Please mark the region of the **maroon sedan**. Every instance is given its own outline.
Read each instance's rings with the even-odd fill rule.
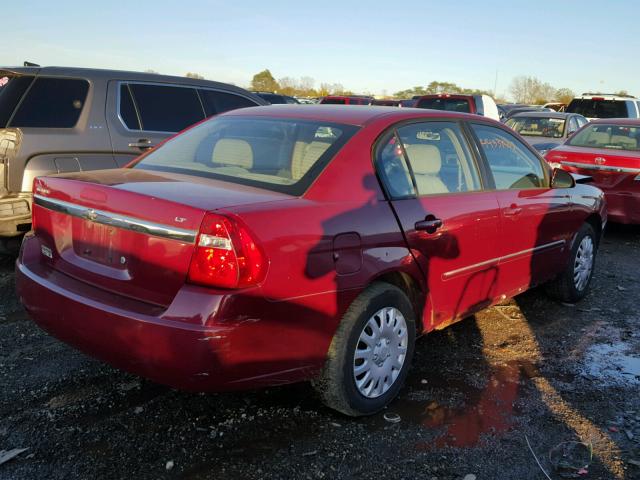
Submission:
[[[640,119],[603,119],[592,121],[576,133],[563,145],[548,152],[546,159],[551,163],[568,171],[591,176],[595,185],[604,191],[607,202],[609,220],[625,224],[640,224]]]
[[[103,361],[164,384],[199,392],[249,388],[311,380],[328,406],[350,415],[370,414],[381,409],[396,396],[407,374],[417,336],[440,328],[535,285],[548,282],[550,292],[564,301],[576,302],[587,293],[606,213],[601,190],[578,183],[563,169],[553,171],[521,138],[499,123],[474,115],[377,107],[359,109],[337,106],[271,106],[234,111],[201,123],[146,154],[125,169],[40,177],[34,182],[34,231],[26,235],[16,269],[19,297],[35,321],[54,336]]]

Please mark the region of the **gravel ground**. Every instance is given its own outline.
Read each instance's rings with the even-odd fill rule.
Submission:
[[[616,227],[610,230],[601,248],[591,294],[577,306],[553,303],[536,290],[419,340],[411,374],[399,398],[383,413],[364,419],[350,419],[323,408],[306,383],[254,392],[213,395],[188,394],[163,387],[105,366],[77,352],[40,331],[22,311],[14,295],[12,261],[5,260],[0,269],[0,450],[28,449],[0,466],[0,479],[136,478],[233,479],[464,479],[545,479],[527,444],[527,440],[550,478],[640,479],[640,315],[636,309],[640,294],[640,229]],[[587,473],[570,469],[588,464]]]

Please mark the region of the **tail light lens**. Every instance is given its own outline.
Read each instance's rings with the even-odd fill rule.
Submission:
[[[234,288],[240,288],[254,285],[263,280],[267,269],[267,260],[262,250],[245,226],[238,220],[220,215],[208,213],[206,214],[197,237],[195,250],[192,257],[188,275],[188,282],[211,287]]]

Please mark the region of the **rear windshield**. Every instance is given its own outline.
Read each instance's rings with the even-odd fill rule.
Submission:
[[[346,104],[346,100],[345,99],[333,98],[325,98],[319,103],[326,104]]]
[[[419,100],[416,107],[420,108],[450,111],[467,113],[471,113],[470,102],[466,99],[440,98],[429,98]]]
[[[589,118],[626,118],[630,115],[627,110],[626,102],[621,100],[611,100],[577,99],[573,99],[565,111],[572,113],[577,113]]]
[[[34,76],[17,76],[0,72],[0,128],[5,128],[18,103],[33,80]]]
[[[596,124],[592,124],[587,126],[574,135],[568,143],[572,146],[624,150],[639,150],[640,138],[640,127],[619,125]]]
[[[508,120],[505,124],[520,134],[526,136],[532,136],[556,138],[560,138],[563,136],[565,125],[565,120],[560,118],[530,117],[516,117]]]
[[[231,182],[255,186],[294,195],[301,195],[338,151],[357,130],[355,126],[320,122],[284,119],[218,117],[201,124],[176,137],[157,150],[142,158],[133,168],[175,172],[198,176],[215,178]]]

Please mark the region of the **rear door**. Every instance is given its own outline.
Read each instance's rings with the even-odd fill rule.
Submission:
[[[497,243],[499,216],[498,204],[493,192],[484,191],[478,166],[458,122],[430,121],[402,125],[390,132],[382,139],[377,151],[377,166],[409,245],[428,282],[429,295],[425,312],[434,314],[424,320],[425,329],[430,329],[464,316],[489,304],[497,295]]]
[[[117,81],[110,81],[107,103],[108,120],[115,160],[122,166],[170,136],[205,118],[205,113],[196,88],[180,85]]]
[[[500,210],[500,232],[498,245],[500,260],[500,291],[510,297],[555,275],[566,257],[569,240],[578,227],[572,214],[570,189],[550,189],[549,169],[542,160],[517,138],[505,129],[487,124],[472,123],[471,127],[478,141],[478,146],[490,173]]]

